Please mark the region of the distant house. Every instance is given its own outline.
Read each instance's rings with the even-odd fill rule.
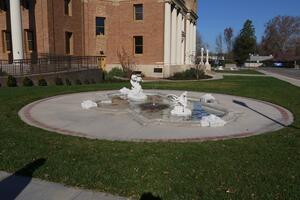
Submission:
[[[244,66],[246,67],[250,67],[255,68],[259,67],[263,65],[263,62],[270,60],[272,60],[274,57],[272,55],[268,56],[252,55],[252,53],[249,57],[249,58],[246,62]]]

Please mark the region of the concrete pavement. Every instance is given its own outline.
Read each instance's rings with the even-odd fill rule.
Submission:
[[[19,176],[14,174],[10,174],[6,172],[0,171],[0,199],[3,200],[125,200],[125,198],[118,197],[103,193],[101,193],[85,190],[65,186],[61,184],[49,182],[34,178],[28,177]]]
[[[268,68],[259,70],[261,72],[265,74],[273,77],[287,82],[293,85],[300,87],[300,70],[293,69],[295,70],[289,69],[266,69]]]

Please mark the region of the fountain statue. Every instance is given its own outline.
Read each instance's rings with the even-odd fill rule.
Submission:
[[[93,107],[97,107],[97,103],[91,100],[86,100],[82,102],[81,105],[82,108],[87,110],[93,108]]]
[[[167,96],[173,103],[174,104],[174,108],[175,109],[171,110],[171,115],[182,116],[190,116],[192,115],[192,111],[188,108],[187,107],[188,98],[187,97],[187,92],[185,92],[178,96],[171,94]]]
[[[120,93],[125,96],[129,99],[133,101],[143,101],[147,99],[147,97],[143,92],[143,90],[140,84],[143,81],[141,76],[139,75],[133,74],[131,77],[130,84],[131,82],[132,87],[133,88],[129,89],[125,87],[120,90]]]
[[[202,96],[201,95],[200,102],[210,104],[216,103],[216,98],[210,94],[206,94]]]

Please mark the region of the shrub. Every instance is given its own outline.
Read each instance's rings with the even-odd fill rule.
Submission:
[[[41,79],[38,81],[38,85],[41,86],[47,86],[47,81],[45,79]]]
[[[126,75],[122,69],[118,68],[114,67],[116,68],[114,68],[105,75],[105,80],[109,80],[110,81],[115,79],[115,77],[126,77]]]
[[[7,86],[10,87],[17,87],[17,82],[16,78],[10,75],[9,74],[7,81]]]
[[[34,84],[32,80],[30,78],[26,77],[23,79],[23,86],[28,87],[32,87]]]
[[[75,82],[76,85],[82,85],[82,83],[78,78]]]
[[[169,79],[178,80],[192,80],[197,79],[197,72],[198,74],[199,79],[201,79],[209,78],[210,77],[206,76],[203,70],[198,70],[194,68],[192,68],[190,69],[182,72],[178,72],[173,75],[174,76]]]
[[[85,81],[84,79],[84,84],[90,84],[90,81],[86,79]]]
[[[60,86],[63,85],[64,85],[64,84],[61,78],[57,77],[55,80],[55,84]]]
[[[91,81],[91,84],[96,84],[95,80],[93,78]]]
[[[65,79],[66,85],[70,86],[71,85],[72,85],[71,81],[69,79]]]

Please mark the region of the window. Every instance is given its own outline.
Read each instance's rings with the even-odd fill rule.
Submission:
[[[66,54],[68,55],[72,55],[73,53],[73,33],[69,32],[65,32],[65,46]]]
[[[154,73],[162,73],[163,71],[163,69],[161,68],[154,68]]]
[[[34,33],[32,31],[28,30],[26,30],[27,47],[27,50],[30,51],[34,51]]]
[[[29,0],[22,0],[22,3],[21,1],[23,8],[24,9],[29,9]]]
[[[137,20],[143,20],[143,4],[135,4],[134,7],[134,19]]]
[[[0,12],[5,11],[7,11],[7,4],[6,0],[1,0],[0,3]]]
[[[96,17],[96,35],[104,35],[105,33],[105,18],[103,17]]]
[[[4,52],[11,52],[12,50],[12,44],[11,37],[11,33],[7,31],[3,31],[2,33],[3,37],[3,45],[4,49],[3,47]]]
[[[143,36],[135,36],[134,39],[134,43],[135,51],[134,49],[135,54],[143,54]]]
[[[64,0],[64,11],[65,15],[70,16],[72,16],[72,0]]]

